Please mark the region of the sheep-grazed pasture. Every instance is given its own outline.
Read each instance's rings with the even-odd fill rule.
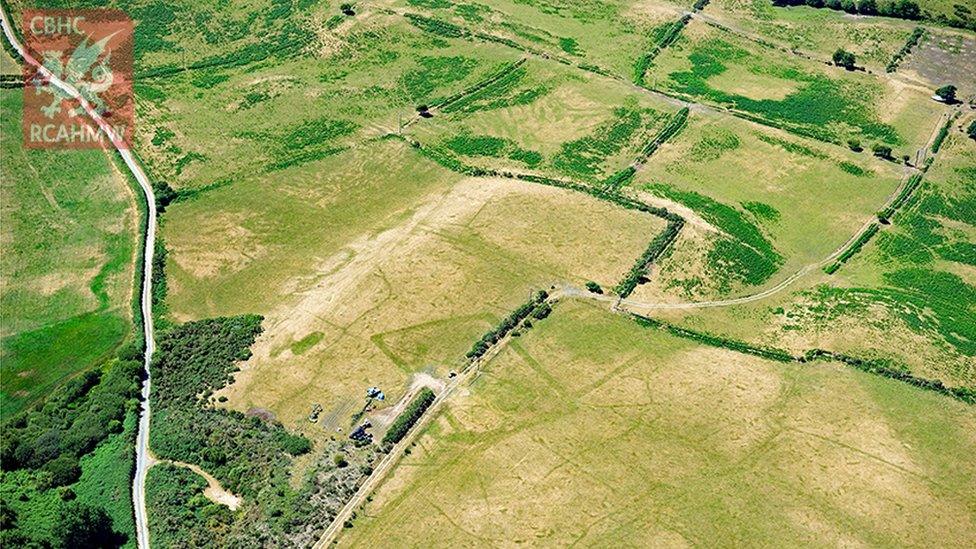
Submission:
[[[421,370],[445,377],[477,338],[535,290],[566,280],[578,286],[591,279],[608,288],[616,284],[665,224],[660,218],[623,209],[580,193],[511,180],[462,178],[437,166],[400,141],[387,140],[292,170],[287,183],[272,187],[258,177],[170,207],[163,233],[169,250],[169,310],[175,319],[202,318],[248,311],[265,314],[265,330],[235,383],[222,392],[233,408],[266,408],[287,424],[315,432],[304,419],[315,402],[325,406],[325,414],[360,400],[366,387],[380,385],[392,402],[405,391],[410,375]]]
[[[636,90],[626,84],[608,78],[537,60],[529,60],[488,92],[472,96],[461,105],[457,102],[447,105],[432,118],[420,120],[407,129],[408,135],[427,146],[463,160],[467,164],[488,169],[540,173],[592,184],[597,184],[634,161],[643,147],[651,141],[677,110],[674,106]]]
[[[3,159],[3,180],[0,190],[3,256],[0,266],[0,306],[3,316],[0,344],[2,366],[2,413],[7,418],[43,396],[68,378],[109,358],[131,330],[131,304],[137,225],[132,189],[104,150],[61,151],[24,149],[21,127],[22,89],[0,90],[2,128],[0,143]]]
[[[913,158],[917,149],[926,145],[945,106],[929,99],[932,91],[878,76],[827,65],[763,45],[694,19],[684,30],[678,40],[656,58],[645,79],[649,85],[689,99],[736,111],[741,115],[801,135],[842,145],[850,139],[858,139],[867,150],[874,144],[890,146],[896,159],[905,153]]]
[[[605,2],[564,2],[495,0],[473,3],[436,0],[397,0],[390,3],[390,8],[402,13],[414,13],[509,41],[513,46],[561,60],[565,63],[598,67],[629,79],[638,60],[652,45],[651,37],[661,28],[680,18],[683,10],[690,8],[691,2],[616,0]]]
[[[707,15],[726,25],[777,46],[785,46],[816,57],[821,60],[829,60],[836,49],[842,48],[855,54],[857,66],[865,67],[876,73],[882,73],[894,54],[902,47],[918,23],[911,21],[876,17],[872,18],[852,16],[841,11],[800,6],[778,9],[768,2],[744,2],[740,0],[714,0],[709,4]]]
[[[410,546],[489,545],[517,541],[542,545],[607,544],[626,546],[743,544],[798,545],[814,543],[900,545],[921,543],[935,535],[947,546],[964,547],[976,541],[969,491],[976,469],[965,457],[976,450],[976,416],[970,406],[899,383],[827,363],[788,365],[684,341],[589,305],[567,302],[557,305],[555,313],[492,360],[471,387],[470,394],[453,400],[340,538],[340,546],[364,546],[394,538]]]
[[[775,345],[799,354],[810,348],[830,349],[860,357],[875,358],[920,377],[939,380],[950,386],[976,387],[974,361],[976,354],[976,273],[973,268],[976,219],[973,210],[976,149],[962,131],[973,118],[962,117],[953,124],[933,166],[904,205],[868,244],[831,276],[816,270],[787,291],[755,303],[679,313],[658,312],[673,321],[696,329],[758,344]],[[682,246],[692,246],[679,241],[672,258],[680,261]]]
[[[399,124],[415,116],[417,106],[434,104],[479,82],[519,59],[520,53],[501,46],[429,35],[407,23],[401,16],[374,13],[369,17],[328,33],[314,52],[278,63],[254,63],[245,69],[220,67],[206,68],[158,78],[142,79],[137,87],[143,120],[138,137],[147,162],[156,174],[178,190],[195,190],[233,184],[257,172],[274,179],[279,171],[340,153],[363,142],[398,130]]]
[[[726,115],[692,113],[686,128],[662,147],[636,175],[629,189],[668,207],[675,203],[688,209],[689,231],[657,266],[651,283],[639,289],[637,295],[646,298],[669,293],[684,299],[729,294],[774,283],[830,255],[875,214],[897,188],[902,177],[902,169],[863,152],[855,153],[846,148],[802,138]]]

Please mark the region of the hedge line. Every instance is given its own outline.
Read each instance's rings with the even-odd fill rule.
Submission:
[[[515,328],[531,314],[538,319],[545,318],[551,312],[551,308],[545,301],[548,297],[548,292],[539,289],[530,300],[520,306],[508,316],[495,328],[488,331],[472,347],[466,354],[466,358],[474,360],[484,355],[491,347]]]
[[[661,51],[671,45],[678,37],[691,18],[691,14],[685,14],[682,18],[675,22],[665,29],[661,37],[651,50],[641,56],[635,64],[634,73],[634,83],[642,87],[645,82],[644,77],[652,62]]]
[[[879,230],[879,225],[873,222],[848,248],[843,251],[836,261],[823,270],[828,274],[832,274],[836,271],[853,256],[860,251],[863,247]]]
[[[670,222],[662,233],[653,239],[645,251],[637,260],[631,269],[614,289],[615,293],[624,298],[631,294],[647,271],[648,266],[660,256],[677,237],[684,224],[683,220],[679,219]]]
[[[435,147],[427,147],[416,141],[397,134],[388,134],[383,138],[392,139],[400,139],[406,142],[421,154],[448,169],[464,175],[476,177],[500,177],[519,180],[581,192],[602,200],[610,202],[627,209],[639,211],[660,217],[670,222],[679,221],[683,222],[683,218],[663,208],[648,205],[642,202],[602,189],[565,180],[532,174],[518,173],[488,169],[472,166],[466,164]]]
[[[931,151],[933,154],[937,154],[941,148],[942,145],[950,130],[951,126],[955,120],[956,116],[952,115],[940,129],[931,147]]]
[[[904,204],[915,190],[920,184],[922,180],[922,174],[916,173],[909,180],[905,186],[893,202],[883,210],[877,214],[877,218],[883,223],[888,223],[893,214]]]
[[[937,392],[969,404],[976,404],[976,389],[968,387],[947,387],[940,381],[918,377],[905,370],[893,368],[887,361],[876,359],[864,359],[821,349],[810,349],[800,356],[793,356],[784,350],[767,347],[756,346],[743,342],[681,328],[665,322],[631,313],[631,317],[640,325],[649,328],[663,329],[673,335],[708,345],[727,349],[785,363],[793,362],[804,363],[819,360],[835,360],[859,370],[911,384],[916,387]]]
[[[686,106],[677,112],[651,141],[643,147],[633,164],[616,172],[604,180],[603,185],[605,190],[612,192],[616,191],[632,179],[636,172],[636,166],[645,162],[665,142],[672,137],[685,126],[690,110]]]
[[[483,80],[461,91],[438,102],[433,104],[434,107],[443,108],[467,96],[478,92],[501,79],[520,67],[526,62],[526,57],[507,65],[494,74]]]
[[[976,404],[976,389],[964,387],[948,387],[938,380],[932,380],[918,377],[906,371],[893,368],[884,361],[878,360],[863,359],[821,349],[812,349],[804,354],[799,361],[804,362],[824,359],[831,360],[836,360],[859,370],[904,382],[920,388],[934,391],[970,404]]]
[[[899,51],[894,54],[891,60],[886,67],[886,72],[891,73],[896,71],[900,63],[911,51],[918,43],[926,30],[922,27],[916,27],[906,42]]]
[[[794,362],[798,359],[784,350],[768,347],[756,346],[743,342],[682,328],[665,322],[635,314],[631,314],[637,323],[644,327],[662,329],[673,335],[705,344],[710,346],[724,348],[734,351],[781,362]]]
[[[383,444],[395,444],[401,440],[429,407],[435,399],[434,393],[428,388],[424,387],[411,402],[401,414],[397,416],[384,436],[382,440]]]

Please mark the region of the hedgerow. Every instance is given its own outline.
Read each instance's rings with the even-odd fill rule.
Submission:
[[[883,210],[877,214],[878,219],[883,223],[888,223],[891,218],[898,209],[902,207],[912,194],[922,182],[922,174],[917,173],[912,175],[906,184],[892,202]]]
[[[669,222],[664,231],[654,238],[630,270],[614,289],[615,294],[625,298],[630,295],[646,274],[648,266],[660,256],[677,237],[684,224],[683,220],[677,219]]]
[[[770,347],[755,346],[744,342],[682,328],[666,322],[635,314],[630,315],[639,325],[649,328],[662,329],[675,336],[691,340],[711,346],[723,348],[737,352],[743,353],[781,362],[793,362],[798,359],[786,351]]]
[[[937,154],[941,148],[941,147],[949,132],[952,125],[956,118],[957,112],[953,115],[949,116],[946,122],[939,130],[931,146],[931,150],[932,154]]]
[[[542,289],[533,294],[532,298],[507,316],[498,326],[484,334],[480,340],[475,343],[465,356],[470,360],[476,360],[482,356],[496,343],[503,338],[531,314],[538,320],[548,315],[549,305],[545,302],[549,294]]]
[[[886,67],[886,72],[891,73],[896,71],[900,63],[920,41],[925,32],[924,27],[916,27],[906,42],[899,51],[894,54],[891,60]]]
[[[823,270],[828,274],[832,274],[837,271],[840,267],[861,250],[879,230],[880,226],[876,223],[872,223],[857,238],[841,253],[835,261]]]
[[[435,400],[435,394],[428,388],[424,387],[420,391],[400,415],[397,416],[382,439],[383,444],[395,444],[401,440]]]
[[[652,31],[653,43],[651,49],[640,57],[635,63],[633,79],[634,83],[640,86],[645,85],[645,75],[656,57],[662,51],[673,43],[678,37],[691,18],[691,14],[686,14],[676,21],[662,25]]]
[[[976,389],[967,387],[947,387],[939,380],[933,380],[919,377],[912,374],[906,369],[893,367],[889,361],[877,359],[864,359],[821,349],[811,349],[800,358],[800,362],[806,362],[818,360],[835,360],[862,371],[907,383],[916,387],[937,392],[970,404],[976,404]]]

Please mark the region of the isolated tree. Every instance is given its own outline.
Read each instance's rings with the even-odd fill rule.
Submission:
[[[586,281],[585,285],[588,291],[598,294],[602,294],[603,291],[599,284],[593,281]]]
[[[876,144],[872,146],[872,151],[874,155],[883,158],[891,158],[892,149],[888,146],[880,144]]]
[[[936,90],[936,95],[940,97],[944,102],[951,103],[955,102],[957,89],[956,86],[950,84],[941,87]]]
[[[855,152],[861,152],[863,149],[859,140],[855,139],[849,139],[847,143],[850,149]]]
[[[855,66],[855,61],[856,59],[854,54],[843,49],[839,49],[834,52],[832,59],[835,65],[843,67],[848,70],[853,70]]]
[[[967,132],[968,136],[972,139],[976,140],[976,120],[973,120],[968,127]]]

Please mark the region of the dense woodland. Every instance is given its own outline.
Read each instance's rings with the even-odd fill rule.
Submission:
[[[130,490],[134,432],[132,428],[137,411],[142,364],[139,360],[141,348],[130,344],[102,369],[88,371],[69,381],[39,406],[4,420],[0,445],[0,464],[2,479],[0,497],[0,541],[4,546],[69,547],[96,546],[122,546],[132,536]],[[104,461],[120,474],[85,474],[87,470],[99,470]]]

